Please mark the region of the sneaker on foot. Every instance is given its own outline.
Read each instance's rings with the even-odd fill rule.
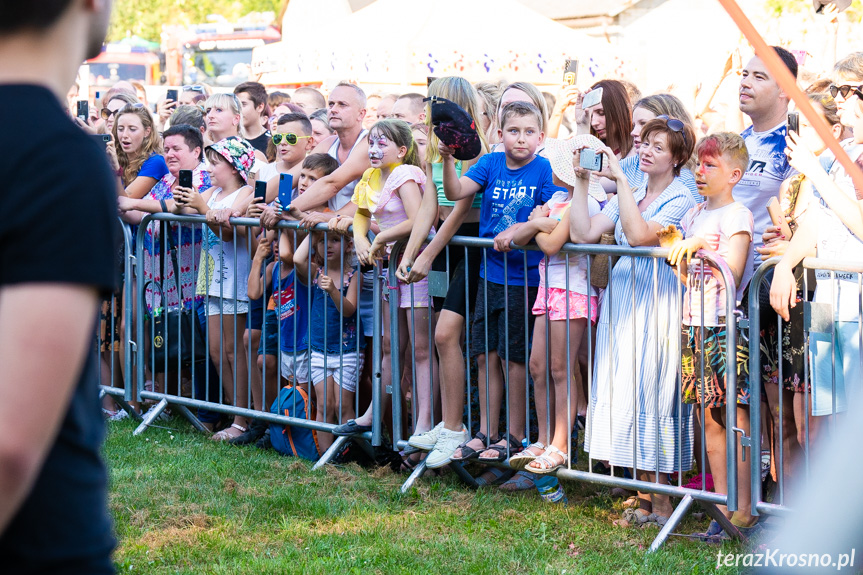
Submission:
[[[451,461],[452,456],[461,444],[469,440],[470,436],[467,428],[463,426],[460,431],[452,431],[445,428],[441,428],[438,439],[433,448],[425,460],[427,468],[434,469],[448,465]]]
[[[441,432],[444,428],[443,422],[441,422],[432,429],[425,432],[412,435],[408,440],[409,445],[418,449],[425,450],[432,450],[437,442]]]
[[[106,421],[115,422],[121,421],[129,417],[129,413],[122,409],[121,409],[106,419],[108,420]]]

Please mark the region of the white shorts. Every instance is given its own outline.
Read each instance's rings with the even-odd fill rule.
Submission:
[[[311,356],[311,371],[312,383],[316,385],[329,377],[333,377],[337,385],[349,392],[355,392],[359,375],[363,368],[364,354],[355,352],[344,353],[341,357],[337,354],[326,354],[326,371],[324,367],[324,360],[325,354],[313,350]]]
[[[235,308],[237,315],[246,314],[249,310],[249,302],[241,300],[239,301],[227,298],[221,298],[210,296],[207,302],[208,307],[207,312],[207,316],[216,316],[222,314],[226,316],[235,315]]]
[[[281,377],[287,379],[292,379],[296,383],[309,383],[309,363],[308,350],[300,351],[296,352],[296,356],[291,352],[280,351],[281,366]]]

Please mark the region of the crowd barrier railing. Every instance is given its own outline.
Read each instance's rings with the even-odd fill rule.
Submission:
[[[704,482],[699,489],[683,488],[683,474],[690,464],[682,459],[682,444],[677,442],[677,485],[660,482],[661,474],[653,474],[653,479],[648,481],[616,476],[614,466],[607,475],[594,471],[594,459],[589,455],[587,471],[576,469],[570,456],[566,467],[555,472],[560,479],[584,481],[636,491],[678,497],[682,500],[651,546],[652,552],[660,547],[696,501],[733,536],[742,537],[716,506],[723,505],[733,512],[737,509],[737,433],[743,431],[738,428],[735,401],[726,404],[726,438],[728,494],[709,492]],[[591,278],[591,256],[606,260],[610,271],[613,266],[611,258],[632,258],[644,262],[648,274],[651,278],[648,297],[658,302],[658,275],[670,273],[670,266],[664,261],[669,250],[660,248],[633,248],[604,245],[584,245],[566,244],[560,253],[565,256],[567,269],[577,256],[586,256],[585,278]],[[698,255],[719,270],[727,287],[725,301],[720,303],[728,320],[725,339],[726,350],[732,351],[726,356],[727,397],[736,398],[737,378],[736,353],[737,346],[735,282],[724,261],[702,250]],[[679,307],[673,315],[654,305],[651,318],[629,316],[630,326],[609,324],[607,335],[611,349],[620,344],[615,335],[616,330],[625,331],[627,326],[635,346],[635,335],[640,326],[648,326],[655,336],[653,349],[647,352],[657,354],[653,362],[657,367],[656,378],[661,376],[658,356],[662,354],[658,334],[660,323],[672,331],[666,344],[679,343],[682,311]],[[528,319],[534,302],[529,296],[527,286],[510,285],[506,280],[503,287],[505,303],[514,297],[522,304],[516,313],[524,317],[516,319],[505,305],[503,311],[505,356],[510,357],[510,340],[522,340],[526,368],[530,351],[529,346],[531,335],[528,331]],[[530,436],[530,392],[532,379],[529,368],[524,370],[523,381],[510,381],[509,360],[503,364],[503,422],[511,421],[516,402],[524,406],[523,428],[519,434],[502,422],[501,429],[529,438],[525,443],[536,440],[548,443],[548,438]],[[446,286],[453,271],[450,261],[454,261],[454,250],[464,250],[464,262],[469,262],[468,249],[482,249],[481,260],[485,266],[493,241],[486,239],[456,236],[449,243],[446,254],[441,256],[447,263],[445,272],[433,271],[428,275],[430,296],[445,296],[439,286]],[[388,388],[393,397],[393,447],[409,454],[413,451],[402,432],[404,416],[401,412],[402,400],[401,387],[394,380]],[[638,436],[650,430],[639,430],[639,422],[636,417],[632,422],[635,429],[632,444],[632,460],[636,468],[661,469],[659,460],[660,426],[655,420],[652,431],[655,446],[652,462],[639,459]],[[391,374],[402,373],[401,361],[411,362],[404,370],[412,375],[417,373],[414,347],[409,349],[410,353],[398,353],[394,347],[391,356]],[[397,242],[389,255],[388,288],[392,294],[396,293],[397,279],[395,272],[406,242]],[[596,369],[612,369],[611,365],[595,366],[595,344],[592,337],[585,337],[586,355],[586,380],[591,383]],[[477,427],[470,403],[473,392],[470,361],[465,361],[465,371],[468,405],[465,421],[471,436]],[[674,381],[674,413],[681,414],[691,409],[683,403],[680,384],[680,362],[678,357],[673,357],[677,364],[671,377]],[[612,298],[618,283],[624,283],[627,278],[632,286],[638,284],[632,264],[626,276],[609,272],[609,283],[603,298]],[[566,366],[568,419],[575,422],[572,411],[573,373],[580,368],[578,361],[571,357]],[[396,297],[389,297],[390,341],[399,342],[400,323],[396,318],[399,304]],[[478,291],[483,292],[484,309],[473,312],[488,317],[488,291],[490,283],[487,277],[479,279]],[[402,487],[404,493],[427,470],[424,461],[418,464]],[[453,462],[448,465],[469,484],[476,484],[463,462]],[[490,406],[490,389],[487,369],[485,378],[479,375],[476,386],[484,388],[486,411]],[[592,385],[586,385],[587,414],[586,429],[590,430],[592,425],[590,406],[594,405]],[[545,398],[549,397],[550,345],[545,347]],[[633,361],[633,373],[637,373],[639,361],[643,366],[646,358],[633,353],[625,357],[617,357],[614,361]],[[553,435],[553,406],[546,404],[546,436]],[[528,252],[539,248],[529,244],[518,259],[526,277]],[[414,422],[417,417],[418,392],[414,376],[411,405]],[[471,334],[471,322],[465,322],[463,334],[466,348],[470,348],[471,340],[478,334]],[[464,273],[465,300],[469,299],[469,268],[458,266],[459,273]],[[409,284],[411,307],[406,320],[412,324],[415,302],[414,284]],[[675,278],[674,297],[682,301],[683,285]],[[701,431],[701,460],[706,461],[706,444],[703,425]],[[570,322],[566,322],[565,349],[570,351],[571,337]],[[705,381],[705,366],[701,361],[699,383],[703,394]],[[639,405],[638,385],[632,385],[633,405]],[[509,327],[517,322],[524,324],[524,334],[515,332]],[[657,418],[659,393],[650,398]],[[488,354],[488,325],[486,321],[485,341],[483,351]],[[504,278],[508,278],[509,259],[504,259]],[[587,317],[591,316],[593,300],[587,299]],[[683,435],[687,431],[680,428],[682,418],[677,417],[678,434]],[[489,438],[490,423],[486,422],[485,427],[480,429]],[[570,292],[570,275],[566,273],[566,291]],[[703,350],[705,334],[701,332],[700,346]],[[517,398],[510,392],[513,387],[518,387]],[[440,421],[440,414],[433,413],[433,421]],[[637,295],[635,290],[629,290],[634,302]],[[567,442],[572,447],[572,427]],[[608,422],[612,428],[615,422],[612,415]],[[704,404],[699,408],[704,422]],[[434,396],[427,399],[434,408]],[[548,331],[546,321],[546,341],[550,341]],[[704,266],[700,280],[704,285]],[[704,304],[702,291],[701,309],[703,314]],[[507,467],[507,463],[490,464]],[[427,355],[434,354],[433,349],[428,349]],[[548,309],[548,293],[544,308]],[[549,269],[545,268],[547,284]],[[506,463],[510,455],[508,446]]]
[[[764,448],[771,449],[771,468],[763,470],[761,457],[753,455],[751,461],[751,489],[753,514],[786,515],[792,510],[795,497],[789,492],[806,488],[810,473],[812,443],[822,444],[837,421],[860,393],[859,387],[863,378],[863,321],[863,263],[805,258],[794,272],[798,290],[796,309],[791,310],[790,322],[785,322],[772,308],[765,298],[749,297],[749,373],[764,383],[767,399],[775,404],[765,411],[761,394],[753,393],[750,409],[751,436],[743,440],[753,447],[753,454]],[[773,258],[762,263],[752,278],[750,293],[758,286],[766,291],[779,258]],[[765,493],[763,471],[776,478],[771,493]],[[763,438],[762,424],[772,427],[773,440]],[[837,362],[837,345],[842,348],[844,365]],[[856,372],[850,381],[843,371]],[[854,316],[849,320],[840,319],[840,314]],[[763,336],[775,327],[774,337]],[[815,294],[816,289],[826,291],[819,297]],[[790,412],[788,401],[796,402]]]
[[[348,384],[313,388],[312,377],[300,377],[301,355],[312,365],[312,344],[301,350],[296,328],[285,355],[282,329],[262,323],[263,359],[258,370],[252,336],[244,339],[246,307],[236,304],[247,291],[240,288],[251,272],[242,255],[255,252],[251,229],[260,224],[256,219],[230,218],[230,227],[208,226],[204,216],[149,214],[140,224],[128,290],[134,289],[136,383],[132,400],[157,402],[134,433],[141,433],[169,407],[186,417],[198,430],[208,431],[201,419],[205,412],[269,422],[329,433],[351,415],[360,416],[360,393],[348,394]],[[604,305],[630,311],[606,323],[600,344],[611,350],[604,364],[596,364],[593,330],[584,330],[587,431],[595,433],[592,410],[602,398],[595,398],[592,383],[599,369],[614,381],[614,364],[632,361],[627,401],[652,406],[644,417],[627,418],[608,412],[608,443],[621,417],[634,432],[629,442],[630,463],[613,463],[607,475],[594,469],[593,449],[586,470],[576,468],[573,456],[556,476],[682,499],[650,548],[658,550],[696,501],[735,538],[741,535],[716,506],[737,509],[737,414],[734,402],[726,406],[727,494],[683,487],[683,475],[690,468],[691,410],[681,395],[681,357],[667,351],[680,347],[682,318],[680,305],[660,306],[660,290],[668,290],[667,300],[683,301],[683,287],[665,261],[668,249],[566,244],[560,252],[565,260],[566,293],[577,278],[568,273],[571,262],[586,256],[578,273],[591,278],[592,257],[607,261],[610,270]],[[487,265],[492,240],[455,236],[447,248],[447,270],[430,274],[428,296],[409,283],[406,322],[399,324],[400,292],[395,273],[405,242],[397,242],[392,249],[386,274],[378,262],[358,300],[357,316],[371,311],[371,372],[364,382],[359,381],[360,324],[345,332],[350,319],[341,306],[337,314],[313,320],[312,277],[306,294],[307,332],[327,340],[329,330],[338,329],[338,357],[323,352],[318,372],[346,375],[352,367],[357,386],[371,392],[372,431],[334,439],[318,461],[317,467],[331,460],[350,439],[369,452],[383,441],[383,392],[392,394],[391,445],[409,453],[404,424],[426,417],[433,424],[441,419],[436,404],[434,360],[419,368],[417,358],[435,358],[431,298],[423,317],[417,298],[446,296],[454,249],[465,252],[465,302],[470,300],[468,250],[480,250],[482,264]],[[501,406],[506,432],[532,440],[543,440],[530,425],[530,321],[534,297],[527,285],[509,285],[509,271],[517,266],[527,276],[529,254],[539,249],[532,244],[504,261],[500,334],[505,340],[494,349],[503,350]],[[323,412],[303,418],[270,413],[269,406],[285,375],[323,406]],[[339,286],[346,286],[352,277],[363,278],[363,270],[345,262],[344,241],[320,223],[314,241],[327,256],[320,262],[323,276],[337,249],[341,251]],[[734,279],[724,262],[703,250],[698,256],[718,270],[727,288],[721,306],[726,318],[736,318]],[[155,317],[165,312],[168,324],[158,345],[170,350],[172,338],[191,348],[169,360],[167,352],[157,365],[155,358]],[[493,402],[488,371],[474,385],[470,360],[464,363],[468,405],[474,390],[482,393],[488,414]],[[582,366],[566,351],[567,419],[574,423],[575,374]],[[281,222],[278,227],[278,243],[296,254],[303,236],[296,222]],[[192,312],[203,328],[203,342],[184,341],[181,313],[169,314],[169,310]],[[488,322],[484,326],[480,348],[470,322],[464,322],[465,349],[482,350],[467,356],[489,356]],[[725,363],[727,397],[736,397],[737,375],[736,354],[729,352]],[[491,283],[487,277],[478,281],[484,304],[471,319],[489,317]],[[672,464],[660,461],[660,450],[665,448],[671,420],[679,440],[673,446]],[[389,378],[383,375],[385,294],[388,302]],[[403,343],[400,331],[407,325],[415,338],[425,334],[427,350]],[[737,349],[736,321],[726,322],[725,349]],[[551,346],[545,346],[545,398],[550,398]],[[277,352],[274,365],[267,364],[267,337],[274,328]],[[522,371],[512,380],[510,356],[521,347]],[[476,484],[464,463],[449,464],[465,482]],[[553,418],[551,400],[546,399],[545,435],[550,437]],[[427,468],[421,461],[402,487],[407,490]],[[403,413],[402,380],[411,393],[411,413]],[[183,364],[183,355],[195,358],[195,344],[208,350],[200,361]],[[639,471],[660,471],[647,477],[619,477],[615,472],[629,473],[633,467]],[[600,315],[599,300],[586,299],[586,315]],[[261,281],[282,279],[281,267],[276,275],[262,265]],[[647,318],[636,312],[639,297],[649,300]],[[563,339],[568,351],[575,338],[568,321]],[[468,407],[467,423],[471,433],[477,428],[475,415]],[[706,368],[701,362],[698,381],[703,394]],[[295,273],[290,297],[301,297]],[[257,391],[250,377],[257,369],[262,376]],[[706,459],[704,428],[700,433],[702,462]],[[668,414],[660,424],[660,393]],[[630,353],[616,357],[613,350],[630,345]],[[636,353],[638,338],[654,337]],[[282,314],[282,295],[275,295],[274,307]],[[306,253],[306,267],[312,270],[313,254]],[[491,431],[493,416],[488,416],[483,429]],[[504,460],[493,465],[508,467],[509,446]],[[676,473],[676,481],[668,482],[663,475]],[[570,425],[567,439],[571,447],[574,431]],[[702,265],[700,281],[710,274]],[[518,300],[518,308],[510,311],[510,302]],[[276,380],[266,377],[275,370]]]
[[[100,399],[106,395],[111,396],[118,406],[134,417],[139,418],[137,412],[127,403],[133,400],[134,390],[130,383],[133,370],[133,350],[136,344],[132,339],[132,303],[134,299],[128,279],[134,277],[135,269],[135,259],[132,250],[132,231],[130,226],[121,220],[119,224],[123,234],[122,269],[123,284],[112,295],[101,303],[100,320],[96,335],[96,343],[99,360],[99,375]]]
[[[285,243],[292,259],[283,261],[277,255],[262,264],[259,278],[262,284],[270,283],[260,314],[272,313],[276,323],[263,321],[259,344],[245,321],[252,304],[245,304],[253,254],[258,243],[248,231],[260,225],[257,219],[231,218],[228,227],[209,228],[205,217],[162,213],[145,216],[138,230],[136,289],[137,379],[136,399],[158,402],[145,415],[135,434],[143,433],[170,405],[202,431],[210,431],[201,420],[205,413],[209,422],[218,420],[219,414],[314,430],[322,452],[318,465],[322,465],[338,454],[349,437],[329,438],[333,428],[360,414],[360,391],[369,392],[375,424],[358,438],[361,447],[371,454],[371,444],[381,444],[380,405],[380,284],[369,280],[380,271],[365,271],[345,258],[345,240],[320,223],[314,230],[323,254],[339,249],[340,276],[331,278],[333,285],[347,286],[357,277],[357,311],[346,315],[344,303],[328,305],[324,295],[321,318],[313,319],[312,307],[317,281],[328,274],[330,262],[325,255],[320,262],[319,276],[310,279],[306,290],[294,271],[281,272],[298,264],[293,257],[306,235],[296,222],[282,222],[277,229],[278,244]],[[315,398],[316,410],[309,411],[306,418],[270,413],[270,406],[285,382],[303,389],[307,398]],[[198,321],[202,330],[201,341],[185,334],[180,309]],[[363,350],[370,339],[371,368],[363,380]],[[293,318],[292,338],[286,342],[280,318]],[[164,312],[166,329],[157,333],[154,318]],[[363,337],[363,316],[374,325],[369,338]],[[305,297],[306,319],[301,320],[297,298]],[[322,333],[323,347],[318,354],[312,333]],[[311,249],[304,262],[308,270],[317,265]],[[177,343],[190,347],[173,357],[170,351]],[[153,347],[165,348],[158,365]],[[299,321],[306,321],[307,338],[302,338]],[[180,277],[179,287],[172,269],[174,257]],[[324,377],[323,386],[312,382],[319,374]],[[271,296],[276,281],[280,282],[275,296]],[[344,344],[346,335],[352,344]]]

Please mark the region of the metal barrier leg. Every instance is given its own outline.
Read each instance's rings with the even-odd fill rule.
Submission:
[[[346,436],[336,437],[335,440],[322,456],[320,458],[313,467],[314,471],[320,469],[332,460],[336,454],[340,453],[349,439],[350,441],[350,437]]]
[[[663,545],[674,530],[678,526],[685,516],[692,504],[694,500],[691,495],[686,495],[675,509],[662,528],[657,536],[651,544],[647,553],[652,553],[657,551]]]
[[[134,436],[138,436],[144,432],[168,406],[168,402],[167,399],[161,399],[158,404],[149,410],[145,415],[141,423],[133,433]]]
[[[734,539],[740,540],[744,539],[744,537],[733,523],[720,511],[716,505],[711,503],[700,501],[699,504],[712,519],[718,522],[725,532]]]
[[[413,486],[417,479],[423,475],[427,469],[426,464],[424,459],[419,462],[412,472],[408,478],[400,488],[400,493],[404,494],[408,492]]]
[[[190,421],[193,426],[199,431],[208,435],[212,432],[204,426],[198,418],[198,417],[191,412],[187,407],[178,404],[174,406],[186,419]]]
[[[449,466],[463,482],[472,488],[477,488],[478,486],[474,477],[469,473],[467,471],[464,464],[460,462],[451,462]]]

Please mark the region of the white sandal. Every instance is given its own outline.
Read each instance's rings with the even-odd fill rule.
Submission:
[[[527,451],[535,448],[543,452],[545,451],[547,446],[539,441],[531,444],[524,450],[511,456],[509,460],[509,466],[513,469],[520,470],[525,468],[529,463],[542,455],[542,453],[536,455]]]
[[[541,468],[528,465],[525,470],[539,475],[550,474],[567,465],[568,459],[568,455],[564,452],[552,445],[548,445],[543,454],[533,460],[533,462],[543,464]],[[552,454],[561,456],[563,460],[561,463],[556,463],[551,457]]]
[[[246,433],[248,430],[247,428],[233,422],[230,427],[222,430],[218,432],[211,436],[211,440],[218,441],[227,441],[239,436],[233,435],[229,433],[230,428],[234,428],[238,430],[242,433]]]

